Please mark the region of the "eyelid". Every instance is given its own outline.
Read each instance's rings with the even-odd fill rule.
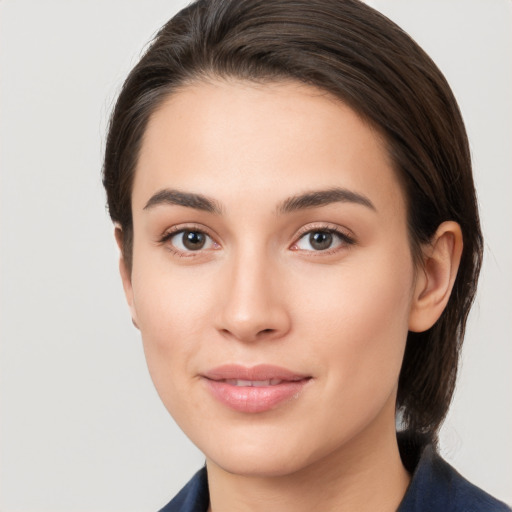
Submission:
[[[212,234],[210,229],[203,225],[195,223],[182,223],[170,227],[170,228],[165,229],[158,239],[159,242],[165,242],[178,233],[185,231],[195,231],[203,233],[207,235],[211,238],[215,240],[216,236]]]
[[[339,225],[328,222],[314,222],[303,226],[298,230],[294,237],[295,241],[303,236],[303,235],[312,231],[327,231],[339,234],[355,242],[355,235],[349,229]]]

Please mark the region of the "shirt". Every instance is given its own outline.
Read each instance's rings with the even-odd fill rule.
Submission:
[[[397,512],[512,512],[512,509],[502,502],[494,498],[462,477],[454,468],[441,458],[432,445],[428,445],[415,451],[408,447],[409,452],[404,460],[403,445],[401,451],[405,466],[412,472],[411,481]],[[206,467],[198,471],[173,500],[160,510],[160,512],[206,512],[209,505],[209,496]]]

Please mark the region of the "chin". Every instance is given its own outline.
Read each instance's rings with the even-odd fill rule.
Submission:
[[[247,477],[265,478],[272,477],[283,477],[295,473],[308,464],[301,464],[301,461],[294,457],[289,456],[289,454],[278,453],[274,455],[270,455],[261,449],[260,453],[251,455],[234,451],[233,456],[228,456],[213,458],[207,457],[207,462],[212,463],[231,474]]]
[[[280,429],[250,429],[250,436],[247,431],[238,436],[231,430],[229,435],[216,437],[216,443],[207,443],[201,448],[209,462],[229,473],[247,477],[282,477],[296,473],[320,460],[333,450],[330,443],[322,443],[323,439],[315,439],[314,435],[309,435],[310,444],[307,442],[308,436],[292,434],[289,427],[284,430]]]

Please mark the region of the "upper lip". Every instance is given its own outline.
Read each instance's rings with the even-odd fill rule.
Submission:
[[[249,367],[236,364],[227,364],[210,369],[203,374],[204,378],[217,381],[227,380],[264,381],[274,379],[284,381],[298,381],[312,377],[306,374],[296,372],[282,367],[266,364],[262,364]]]

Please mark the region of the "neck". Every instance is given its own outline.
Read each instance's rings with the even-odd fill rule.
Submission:
[[[269,477],[232,474],[222,469],[212,461],[207,461],[208,477],[210,493],[210,512],[234,510],[242,512],[255,512],[273,510],[284,512],[355,510],[362,512],[378,510],[384,512],[396,510],[406,491],[410,478],[401,461],[397,443],[393,417],[392,425],[384,430],[382,422],[378,421],[338,450],[290,474]]]

